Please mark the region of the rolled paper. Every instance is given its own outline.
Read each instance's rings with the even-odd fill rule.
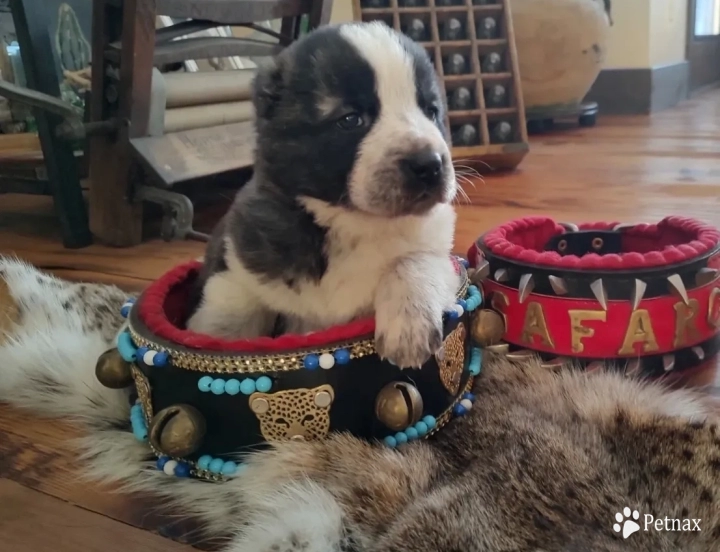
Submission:
[[[478,133],[476,127],[471,124],[465,124],[454,130],[452,137],[453,146],[470,146],[478,144]]]
[[[361,0],[361,7],[366,8],[374,9],[388,7],[389,5],[388,0]]]
[[[483,40],[487,40],[496,38],[498,34],[498,30],[497,21],[492,17],[486,17],[481,19],[477,26],[477,31],[476,35],[477,39]]]
[[[496,84],[485,90],[485,99],[486,107],[491,108],[497,108],[507,106],[507,91],[504,85]]]
[[[482,72],[487,73],[496,73],[501,72],[502,68],[502,55],[496,52],[491,52],[483,58],[481,64],[481,68]]]
[[[443,31],[442,36],[443,40],[452,41],[457,40],[461,40],[465,38],[464,25],[459,19],[455,18],[450,18],[443,24]]]
[[[498,143],[506,143],[512,141],[513,137],[513,126],[509,122],[505,121],[501,121],[495,125],[491,133],[492,141]]]
[[[399,5],[403,7],[418,7],[426,5],[424,1],[425,0],[400,0]]]
[[[475,5],[489,5],[497,3],[495,0],[473,0],[472,4],[473,3]]]
[[[235,102],[251,99],[251,84],[257,72],[253,69],[236,70],[193,73],[180,72],[163,74],[166,90],[166,109],[200,105],[217,104],[223,102]]]
[[[467,64],[465,58],[462,54],[456,53],[450,55],[447,59],[444,66],[444,73],[447,75],[454,75],[463,74],[467,72]]]
[[[459,87],[452,92],[448,103],[451,110],[464,110],[471,109],[473,106],[472,92],[466,87]]]
[[[425,41],[427,36],[425,23],[421,19],[415,18],[407,26],[405,30],[405,34],[410,38],[415,41],[420,42]]]
[[[164,130],[165,134],[186,130],[216,126],[253,120],[255,115],[254,108],[251,101],[244,101],[240,102],[233,102],[168,109],[165,111]]]

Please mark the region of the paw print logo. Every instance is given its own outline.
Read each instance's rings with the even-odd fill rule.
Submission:
[[[614,532],[622,532],[623,539],[626,539],[634,533],[640,530],[640,526],[637,522],[640,517],[640,513],[636,510],[631,511],[630,507],[625,507],[622,513],[615,513],[615,520],[618,522],[613,525]]]

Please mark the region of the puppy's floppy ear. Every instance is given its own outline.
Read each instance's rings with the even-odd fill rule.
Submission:
[[[253,82],[253,103],[255,107],[257,117],[263,119],[267,119],[272,117],[275,107],[280,101],[284,85],[282,71],[282,62],[278,59],[274,59],[269,65],[259,68],[257,73]]]

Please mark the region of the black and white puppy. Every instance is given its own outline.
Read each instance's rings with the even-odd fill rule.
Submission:
[[[260,70],[254,83],[257,135],[255,176],[238,194],[233,206],[216,229],[206,252],[199,301],[187,327],[193,330],[223,337],[249,338],[272,334],[279,317],[286,332],[301,333],[315,331],[374,314],[376,319],[376,345],[380,355],[403,367],[418,367],[442,345],[442,312],[453,304],[458,280],[449,257],[454,235],[455,214],[451,204],[456,192],[456,181],[446,137],[445,109],[434,67],[423,48],[379,22],[322,27],[280,53],[273,67]]]

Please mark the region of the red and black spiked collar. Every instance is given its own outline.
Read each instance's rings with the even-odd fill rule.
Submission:
[[[656,224],[593,223],[580,225],[562,224],[545,217],[530,217],[509,222],[482,235],[468,252],[468,258],[490,299],[491,307],[503,316],[505,341],[513,348],[538,352],[552,364],[561,364],[571,359],[591,368],[599,365],[597,361],[610,360],[635,373],[659,375],[675,370],[695,366],[718,351],[720,324],[720,231],[701,222],[683,217],[668,217]]]

